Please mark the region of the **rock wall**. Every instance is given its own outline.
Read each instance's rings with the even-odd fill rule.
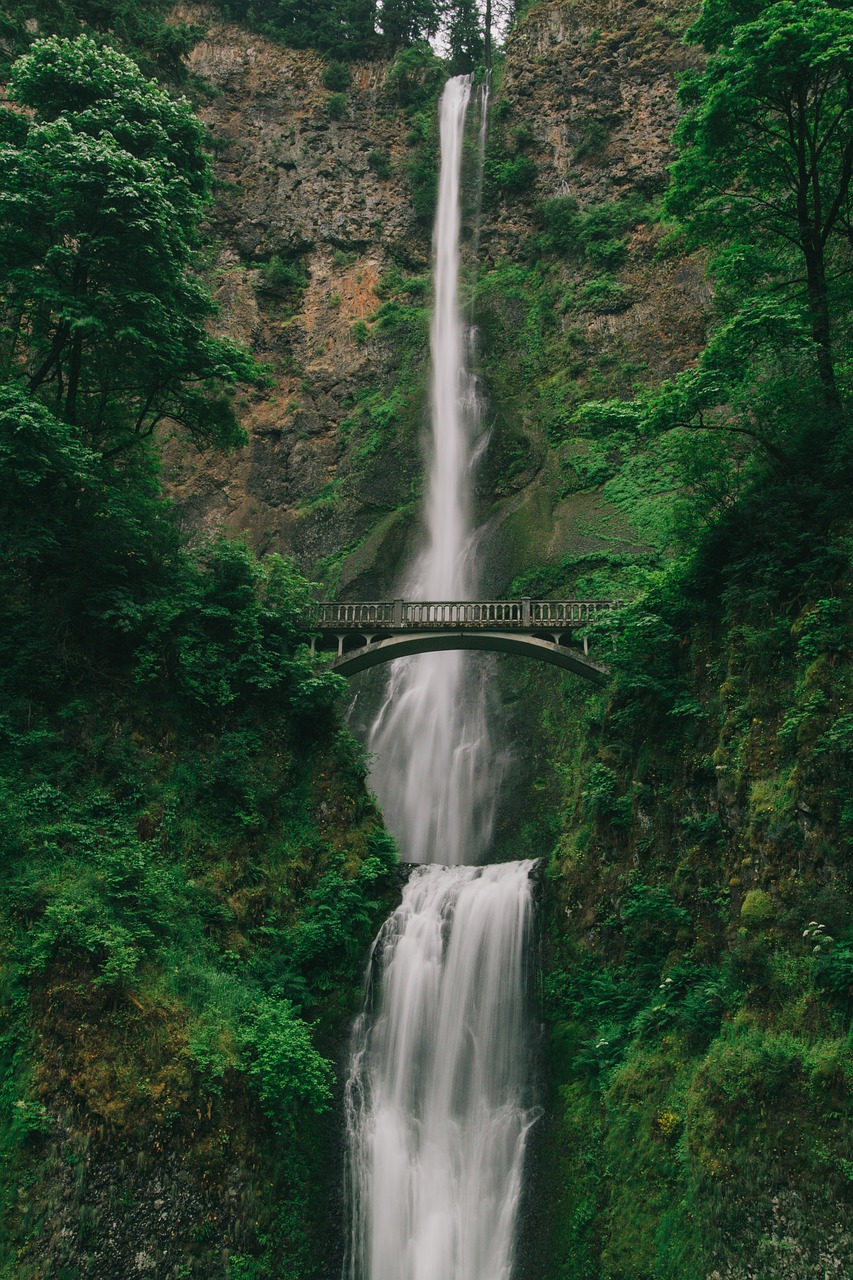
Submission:
[[[374,291],[383,273],[398,259],[427,270],[430,237],[414,216],[404,170],[410,124],[385,86],[387,64],[355,65],[342,119],[329,117],[330,92],[321,85],[325,64],[316,53],[280,48],[236,26],[219,23],[202,12],[189,12],[208,21],[208,36],[192,51],[191,70],[210,90],[201,111],[214,143],[219,195],[210,228],[217,255],[212,266],[223,331],[249,346],[270,371],[270,386],[244,395],[238,409],[249,436],[248,448],[231,457],[201,459],[172,440],[167,448],[167,480],[190,524],[206,532],[222,526],[243,532],[257,549],[291,552],[310,565],[361,538],[381,511],[400,502],[397,484],[367,486],[345,503],[324,503],[323,493],[354,470],[338,432],[358,393],[392,378],[396,356],[389,343],[367,338],[357,324],[368,320],[380,303]],[[276,280],[270,265],[276,258],[304,279],[304,288]],[[389,160],[384,172],[376,156]]]
[[[287,50],[207,15],[208,33],[192,54],[192,70],[210,89],[201,111],[214,142],[220,193],[211,226],[217,255],[212,267],[224,330],[248,344],[271,369],[270,386],[244,395],[239,409],[250,438],[248,448],[230,458],[199,458],[172,440],[167,449],[167,479],[188,523],[203,532],[223,526],[243,533],[256,548],[293,554],[332,589],[354,596],[386,592],[416,536],[428,355],[425,323],[407,344],[381,319],[382,298],[400,297],[382,286],[389,270],[424,283],[431,249],[428,217],[416,216],[411,170],[426,142],[389,85],[387,63],[355,64],[342,115],[321,81],[325,64],[314,52]],[[698,56],[680,40],[694,5],[668,0],[566,0],[534,6],[511,36],[493,99],[489,147],[522,150],[535,161],[535,180],[521,193],[488,184],[476,238],[481,277],[508,261],[533,254],[542,200],[570,194],[586,209],[635,194],[652,198],[664,188],[676,118],[676,76]],[[493,431],[479,484],[480,518],[489,528],[488,590],[504,589],[517,573],[598,539],[596,503],[585,496],[561,500],[561,452],[545,432],[535,392],[506,397],[485,368]],[[640,224],[633,232],[621,277],[628,304],[607,313],[576,301],[559,309],[560,331],[581,336],[597,367],[639,362],[655,380],[689,364],[702,342],[708,294],[700,265],[677,253],[659,261],[660,226]],[[566,294],[590,275],[587,267],[569,262],[555,269],[555,279]],[[620,384],[579,372],[576,395],[619,393]],[[276,259],[304,278],[304,288],[275,284]],[[508,482],[500,459],[508,450],[523,458]],[[493,317],[509,336],[519,318],[510,309]],[[552,365],[569,363],[568,347],[551,352]]]

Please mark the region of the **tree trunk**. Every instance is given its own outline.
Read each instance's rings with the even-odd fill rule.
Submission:
[[[806,265],[808,294],[811,314],[811,329],[816,351],[818,369],[826,406],[834,411],[840,408],[840,400],[836,381],[832,348],[831,323],[829,312],[825,266],[822,248],[815,246],[812,236],[803,236],[802,247]]]
[[[82,355],[83,343],[81,333],[76,333],[72,341],[71,355],[69,363],[68,386],[65,408],[65,418],[71,424],[76,426],[77,400],[82,362]]]

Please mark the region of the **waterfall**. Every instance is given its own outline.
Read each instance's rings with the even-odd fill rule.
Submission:
[[[526,1138],[535,1115],[527,1095],[529,1034],[525,978],[531,915],[531,861],[484,867],[418,867],[407,884],[400,907],[385,924],[373,948],[378,1007],[357,1021],[346,1103],[352,1229],[346,1275],[352,1280],[510,1280],[514,1231]]]
[[[459,651],[423,655],[397,661],[392,667],[384,702],[369,734],[368,747],[376,761],[371,779],[389,825],[398,838],[405,859],[415,862],[469,863],[479,861],[491,840],[500,764],[490,744],[487,695],[489,662],[471,663]],[[461,316],[458,297],[461,217],[460,194],[465,119],[471,94],[470,76],[449,79],[439,105],[441,160],[434,237],[435,302],[431,329],[431,434],[426,501],[426,544],[401,590],[407,598],[425,600],[462,600],[476,597],[475,541],[471,525],[471,483],[473,448],[481,423],[476,381],[467,367],[467,332]]]
[[[399,906],[379,933],[371,958],[365,1011],[356,1023],[346,1092],[347,1184],[351,1226],[345,1275],[350,1280],[510,1280],[525,1144],[534,1117],[529,1094],[529,937],[532,911],[531,862],[476,867],[489,847],[501,771],[488,735],[488,665],[454,652],[419,656],[393,663],[385,700],[368,739],[376,760],[372,781],[406,859],[422,864],[413,871]],[[434,241],[435,307],[431,330],[431,440],[425,509],[427,542],[402,591],[415,600],[470,599],[476,592],[476,544],[471,515],[471,478],[481,425],[476,381],[466,365],[469,337],[459,306],[460,193],[465,119],[471,92],[470,77],[448,80],[440,104],[441,165]],[[485,135],[480,128],[480,171]]]

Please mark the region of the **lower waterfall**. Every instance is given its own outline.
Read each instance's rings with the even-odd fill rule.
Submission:
[[[530,1097],[529,1072],[530,1040],[528,986],[532,908],[531,861],[479,868],[427,866],[416,869],[406,886],[401,904],[381,930],[373,949],[371,985],[375,1002],[356,1023],[351,1069],[346,1091],[346,1117],[349,1154],[348,1185],[352,1222],[347,1275],[353,1280],[509,1280],[526,1139],[535,1116]]]

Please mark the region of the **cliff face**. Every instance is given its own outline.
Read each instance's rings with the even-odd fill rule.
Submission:
[[[202,113],[214,137],[221,194],[211,226],[217,247],[213,267],[224,330],[250,345],[271,368],[271,385],[240,406],[251,443],[234,458],[202,461],[169,447],[168,480],[191,526],[208,530],[220,525],[243,532],[255,547],[292,553],[331,586],[353,596],[389,591],[417,532],[414,502],[421,487],[421,440],[426,411],[428,273],[430,253],[429,185],[435,176],[434,94],[402,95],[392,67],[382,64],[355,65],[347,92],[333,94],[322,85],[325,65],[314,53],[281,49],[234,26],[213,22],[192,56],[192,71],[211,87]],[[536,5],[514,33],[493,95],[483,208],[468,211],[475,318],[484,333],[482,360],[491,434],[479,481],[480,519],[491,527],[485,589],[502,591],[521,570],[562,557],[571,547],[600,545],[597,527],[606,515],[587,496],[560,499],[568,444],[548,433],[549,407],[541,402],[541,369],[512,350],[520,323],[528,345],[546,345],[551,372],[571,385],[566,403],[625,386],[625,365],[656,378],[690,362],[701,340],[706,292],[696,265],[676,254],[662,263],[655,260],[661,233],[638,208],[662,190],[676,115],[675,78],[694,55],[678,43],[688,5],[625,2]],[[585,210],[638,202],[618,272],[618,305],[582,293],[601,270],[576,255],[549,256],[546,299],[542,299],[543,272],[508,282],[502,269],[509,260],[536,268],[543,201],[569,195]],[[523,184],[512,176],[520,156],[525,174]]]
[[[221,194],[211,226],[217,257],[212,267],[224,330],[253,349],[270,368],[271,383],[262,393],[245,399],[240,410],[251,441],[237,457],[204,461],[169,451],[169,480],[191,524],[207,530],[222,525],[245,533],[256,548],[290,551],[311,565],[361,538],[379,510],[397,506],[405,496],[405,477],[356,485],[362,470],[341,436],[341,426],[359,395],[392,379],[396,356],[389,343],[368,339],[362,327],[379,305],[375,287],[397,256],[426,269],[429,251],[429,234],[416,222],[402,168],[410,126],[385,89],[387,65],[357,65],[339,118],[329,117],[330,92],[322,87],[323,61],[314,53],[277,48],[237,27],[212,23],[207,38],[192,53],[192,71],[210,86],[210,99],[202,111],[215,143]],[[349,502],[334,499],[340,485],[347,487]]]

